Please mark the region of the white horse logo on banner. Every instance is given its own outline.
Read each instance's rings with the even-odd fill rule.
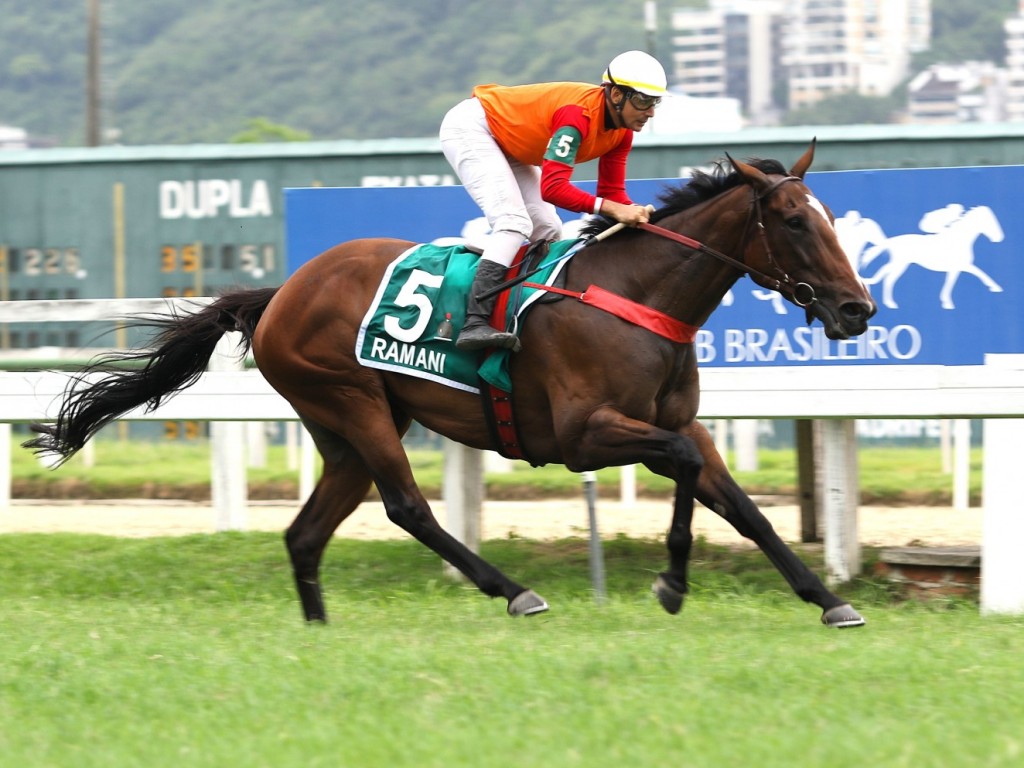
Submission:
[[[961,273],[974,274],[991,292],[1000,292],[1004,289],[974,263],[974,242],[980,234],[996,244],[1004,240],[1003,229],[991,208],[981,205],[966,210],[959,203],[952,203],[942,208],[925,213],[918,225],[924,234],[906,234],[887,238],[865,251],[859,265],[862,270],[883,252],[889,252],[889,261],[879,268],[873,276],[864,278],[870,286],[881,282],[883,291],[882,301],[887,308],[899,308],[893,296],[893,287],[910,265],[915,264],[935,272],[946,272],[946,277],[939,295],[942,309],[955,309],[951,293]]]
[[[886,237],[881,227],[875,220],[864,217],[858,210],[850,210],[843,216],[836,219],[835,227],[838,238],[855,272],[859,273],[862,255],[868,246],[880,244],[886,242]]]
[[[991,292],[1001,292],[1003,288],[974,263],[974,242],[981,234],[995,244],[1004,240],[1003,228],[990,207],[981,205],[966,209],[960,203],[951,203],[941,208],[926,212],[917,224],[923,234],[913,233],[887,237],[879,224],[856,210],[851,210],[835,220],[835,229],[839,240],[855,272],[860,275],[867,285],[882,284],[882,304],[891,309],[899,308],[893,295],[895,285],[912,263],[936,272],[946,272],[946,277],[939,296],[942,309],[955,309],[952,292],[961,273],[975,275]],[[439,238],[432,242],[441,245],[469,243],[480,247],[490,228],[483,216],[465,222],[460,237]],[[755,287],[750,293],[757,300],[771,302],[775,314],[784,315],[789,311],[779,292]],[[579,237],[579,231],[588,221],[588,216],[564,223],[563,238]],[[861,272],[886,251],[890,259],[868,278]],[[736,299],[731,289],[723,299],[722,306],[731,306]]]

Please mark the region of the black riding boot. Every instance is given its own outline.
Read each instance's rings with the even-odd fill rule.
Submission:
[[[456,348],[463,350],[474,350],[489,347],[509,348],[517,352],[520,347],[519,340],[515,334],[497,330],[489,324],[489,319],[499,294],[481,300],[477,297],[503,282],[506,274],[506,267],[496,262],[480,258],[467,303],[466,320],[456,341]]]

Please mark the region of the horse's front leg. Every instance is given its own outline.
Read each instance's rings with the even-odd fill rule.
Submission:
[[[864,625],[865,621],[849,604],[828,590],[822,582],[779,537],[771,524],[749,497],[733,479],[720,456],[708,431],[698,421],[686,428],[686,433],[697,447],[704,459],[704,469],[697,481],[695,493],[697,499],[726,520],[743,536],[754,541],[780,572],[797,595],[806,601],[814,603],[822,609],[822,622],[829,626],[848,627]]]
[[[953,289],[961,273],[960,270],[952,269],[946,275],[940,293],[940,304],[943,309],[955,309],[955,305],[952,296]]]
[[[672,614],[680,612],[688,587],[688,563],[693,540],[691,529],[696,485],[703,465],[703,458],[695,443],[687,436],[629,418],[611,408],[603,408],[595,412],[586,422],[586,431],[576,445],[575,455],[566,462],[572,470],[574,463],[584,469],[607,466],[643,463],[655,472],[675,480],[676,484],[672,521],[668,533],[669,569],[660,573],[653,586],[654,593],[665,610]]]
[[[677,479],[672,521],[667,536],[667,546],[669,553],[669,570],[660,572],[651,589],[664,609],[671,614],[677,614],[681,609],[688,590],[688,565],[693,541],[692,523],[696,474],[692,483],[688,474],[683,480]],[[656,466],[649,463],[648,467],[657,472]]]

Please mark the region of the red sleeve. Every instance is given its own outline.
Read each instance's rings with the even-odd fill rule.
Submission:
[[[573,166],[549,160],[544,160],[541,169],[541,193],[544,200],[562,209],[574,212],[585,213],[592,213],[596,202],[596,196],[586,192],[570,182]]]
[[[544,200],[560,208],[573,212],[592,213],[596,202],[596,196],[586,192],[570,182],[574,167],[575,151],[567,164],[545,157],[541,166],[541,194]],[[551,136],[567,128],[575,130],[579,135],[581,142],[589,133],[589,120],[578,105],[570,105],[561,108],[555,112],[552,121]]]
[[[632,131],[627,131],[618,145],[599,159],[598,173],[597,196],[627,205],[632,203],[626,193],[625,187],[627,158],[632,146],[633,135]]]

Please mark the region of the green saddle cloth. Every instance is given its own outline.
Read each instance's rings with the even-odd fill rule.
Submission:
[[[495,349],[481,365],[479,351],[458,351],[453,342],[465,320],[466,303],[479,256],[461,245],[441,246],[422,244],[405,251],[389,265],[360,327],[356,343],[356,356],[362,365],[427,379],[458,389],[478,393],[480,378],[505,391],[512,390],[508,370],[509,350]],[[531,276],[531,283],[550,284],[566,262],[567,252],[580,241],[569,240],[553,243],[544,261],[544,269]],[[505,327],[521,326],[527,310],[542,293],[540,289],[520,285],[513,288]]]

